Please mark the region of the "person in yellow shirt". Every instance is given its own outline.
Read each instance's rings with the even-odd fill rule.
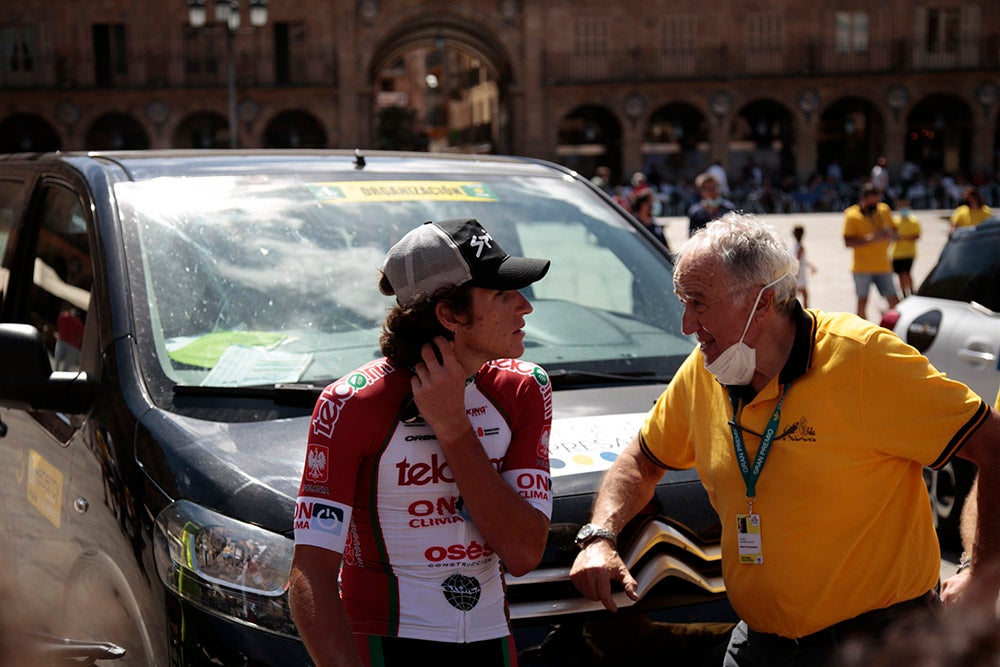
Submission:
[[[975,226],[993,215],[990,207],[986,205],[984,200],[976,187],[968,186],[963,192],[962,204],[955,209],[950,217],[951,227],[950,232],[954,232],[958,227]]]
[[[913,287],[911,271],[916,255],[916,241],[920,238],[921,230],[921,224],[909,209],[909,199],[901,197],[897,201],[898,213],[894,216],[893,221],[896,227],[897,237],[892,247],[892,268],[898,279],[902,297],[909,296],[913,291]]]
[[[882,199],[882,192],[874,184],[866,183],[861,187],[859,203],[845,209],[843,233],[845,245],[853,250],[852,271],[857,299],[857,315],[865,319],[870,288],[874,285],[892,308],[898,303],[899,297],[896,290],[889,251],[889,247],[896,237],[896,230],[892,217],[892,211]]]
[[[947,377],[891,331],[850,314],[804,309],[796,298],[797,261],[774,228],[746,214],[731,213],[700,230],[684,244],[674,268],[673,287],[684,307],[682,331],[699,341],[602,480],[588,525],[578,534],[579,552],[569,574],[582,595],[614,612],[622,600],[611,585],[620,582],[628,599],[638,600],[640,586],[617,550],[616,535],[648,504],[665,469],[696,469],[721,522],[721,566],[729,600],[741,619],[732,632],[724,667],[771,665],[810,667],[823,664],[853,636],[877,640],[902,616],[941,608],[936,590],[941,560],[923,473],[925,465],[939,470],[957,455],[977,463],[981,479],[971,588],[996,597],[1000,581],[992,567],[1000,562],[1000,415],[968,387]]]

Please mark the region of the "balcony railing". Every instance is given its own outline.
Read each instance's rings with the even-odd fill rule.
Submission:
[[[613,50],[603,55],[576,55],[572,52],[548,50],[545,54],[545,83],[550,85],[681,80],[728,80],[761,77],[816,76],[975,70],[996,70],[1000,65],[1000,36],[992,36],[975,43],[959,45],[953,52],[935,52],[913,41],[899,40],[872,44],[863,51],[841,50],[833,44],[814,43],[790,44],[774,49],[751,49],[726,46],[671,53],[654,47]]]
[[[129,52],[123,71],[97,69],[92,55],[65,51],[39,55],[31,61],[30,68],[13,70],[5,63],[0,63],[0,89],[83,89],[100,88],[123,89],[222,88],[227,86],[227,68],[225,52],[220,43],[218,52],[195,56],[184,55],[181,50]],[[260,50],[237,48],[236,53],[236,81],[240,87],[279,87],[284,86],[331,87],[337,85],[337,55],[333,46],[320,49],[304,50],[281,59],[281,67],[276,66],[275,53]]]

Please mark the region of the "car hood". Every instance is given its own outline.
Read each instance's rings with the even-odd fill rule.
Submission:
[[[304,462],[309,416],[250,423],[230,423],[191,418],[156,409],[143,416],[135,445],[137,461],[156,487],[162,490],[170,500],[186,499],[237,519],[290,536],[293,510]],[[594,493],[602,475],[638,431],[644,417],[665,386],[661,384],[634,385],[581,389],[562,389],[553,392],[554,416],[550,439],[550,461],[555,496]],[[694,471],[668,472],[663,483],[692,481]]]

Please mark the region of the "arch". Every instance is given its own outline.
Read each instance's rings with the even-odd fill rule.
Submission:
[[[869,99],[857,96],[846,96],[833,101],[820,116],[817,137],[818,165],[828,173],[838,173],[842,179],[848,182],[867,179],[874,161],[884,152],[884,120],[880,111]]]
[[[141,123],[129,114],[120,112],[111,112],[98,117],[90,126],[85,135],[85,147],[89,150],[145,150],[150,148],[150,139]]]
[[[960,175],[971,178],[971,155],[973,115],[968,103],[959,96],[941,93],[926,95],[912,107],[907,117],[907,133],[904,150],[906,159],[914,162],[925,176]]]
[[[708,155],[710,141],[708,119],[700,109],[686,102],[671,102],[657,108],[650,115],[648,124],[644,133],[642,148],[643,156],[643,169],[650,181],[655,182],[658,176],[669,181],[692,180],[709,165]]]
[[[61,142],[58,132],[44,119],[34,115],[21,113],[9,116],[0,123],[0,153],[33,152],[45,152],[61,150]]]
[[[367,66],[369,87],[372,91],[371,108],[377,112],[371,115],[376,119],[372,140],[377,145],[386,144],[379,127],[385,120],[382,112],[396,105],[418,111],[416,134],[421,141],[410,142],[417,144],[428,142],[431,150],[464,150],[468,152],[510,152],[513,142],[511,135],[509,89],[512,83],[512,61],[507,50],[490,28],[473,19],[447,12],[434,14],[423,11],[397,23],[378,40]],[[403,102],[382,99],[400,91],[382,89],[383,74],[399,63],[416,65],[410,70],[409,95],[397,96]],[[433,83],[424,77],[437,65],[445,74],[437,72]],[[408,57],[416,51],[426,58],[424,62],[413,63]],[[398,120],[398,113],[389,113],[389,121]],[[425,139],[421,138],[425,128],[430,135]],[[427,97],[413,104],[418,95]]]
[[[755,164],[761,168],[764,179],[775,185],[781,184],[782,180],[795,179],[795,116],[787,106],[773,99],[759,98],[749,102],[738,110],[731,123],[728,172],[741,175]],[[745,179],[739,177],[734,180],[734,186]]]
[[[611,171],[611,183],[616,184],[622,182],[622,127],[616,115],[606,107],[599,105],[583,105],[573,109],[561,119],[558,127],[557,156],[560,163],[587,177],[593,176],[598,166],[607,166]]]
[[[180,121],[174,131],[172,146],[180,148],[194,148],[198,149],[221,148],[228,148],[230,144],[228,119],[220,114],[210,111],[202,111],[190,114]]]
[[[327,137],[322,125],[315,116],[305,110],[287,110],[278,114],[270,120],[264,130],[264,148],[327,148]]]

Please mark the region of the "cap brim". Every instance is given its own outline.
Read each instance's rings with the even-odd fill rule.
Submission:
[[[508,256],[500,264],[495,274],[488,277],[473,278],[472,285],[490,289],[511,290],[521,289],[539,280],[545,276],[550,266],[550,260]]]

